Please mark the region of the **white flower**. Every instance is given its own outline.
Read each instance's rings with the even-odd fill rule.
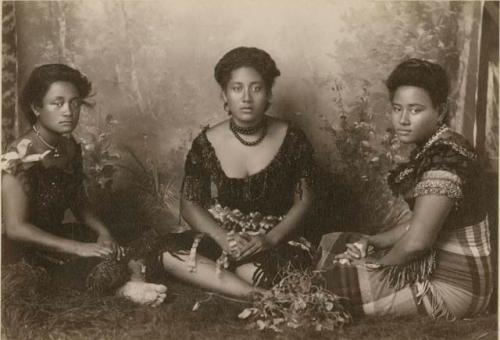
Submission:
[[[28,163],[32,163],[40,161],[52,151],[48,150],[41,154],[27,154],[28,150],[31,145],[31,141],[27,139],[22,139],[16,147],[17,151],[11,151],[1,155],[0,160],[0,168],[1,170],[9,173],[14,166],[20,162],[29,166],[32,165]]]

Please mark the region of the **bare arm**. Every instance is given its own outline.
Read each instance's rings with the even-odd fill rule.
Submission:
[[[368,238],[368,244],[372,245],[376,248],[382,249],[391,247],[407,232],[409,228],[410,222],[402,223],[391,229],[384,232],[373,235]]]
[[[188,200],[181,196],[180,207],[181,215],[191,227],[198,232],[206,234],[219,244],[221,248],[229,252],[229,247],[227,241],[227,234],[219,225],[207,210],[201,206],[198,202]]]
[[[430,249],[436,240],[442,226],[453,206],[454,200],[445,196],[427,195],[416,198],[415,206],[409,229],[394,245],[388,253],[377,262],[388,265],[394,265],[403,264],[415,259]]]
[[[302,195],[295,193],[294,204],[285,216],[284,219],[267,234],[266,233],[266,238],[272,246],[279,244],[283,240],[285,239],[301,225],[311,208],[314,200],[313,194],[303,178],[301,179]]]
[[[97,235],[101,236],[112,237],[108,229],[104,224],[93,212],[88,204],[84,203],[83,204],[72,208],[71,210],[80,221],[84,223],[93,230],[97,233]]]
[[[109,254],[110,250],[93,243],[84,243],[60,237],[43,230],[30,223],[28,217],[28,198],[25,193],[19,180],[15,177],[9,174],[2,174],[2,200],[3,216],[5,220],[5,229],[7,237],[16,241],[28,243],[39,248],[58,252],[74,254],[87,257],[96,256],[100,257]]]

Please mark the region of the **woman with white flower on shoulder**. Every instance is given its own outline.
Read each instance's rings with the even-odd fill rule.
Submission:
[[[83,191],[82,151],[80,146],[71,135],[78,123],[82,105],[86,105],[85,99],[91,92],[91,83],[80,71],[63,64],[45,64],[33,70],[24,88],[21,98],[21,107],[32,125],[31,129],[11,144],[1,158],[2,174],[2,195],[3,229],[2,241],[4,250],[8,248],[16,250],[24,261],[31,265],[45,268],[56,283],[75,288],[105,290],[111,289],[131,300],[140,304],[158,305],[165,299],[166,286],[144,283],[141,262],[131,258],[119,268],[116,263],[129,257],[113,238],[105,225],[92,211]],[[79,223],[62,223],[66,209],[71,209]],[[102,264],[106,261],[106,265],[115,268],[115,277],[106,277]]]

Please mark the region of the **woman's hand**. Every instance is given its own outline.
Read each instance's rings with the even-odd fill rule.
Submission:
[[[97,243],[91,243],[77,242],[75,247],[74,252],[77,256],[84,257],[103,257],[110,256],[114,253],[110,247],[103,246]]]
[[[353,243],[346,243],[346,252],[342,253],[335,256],[335,259],[339,259],[358,260],[367,256],[370,244],[367,237],[362,236],[361,239]]]
[[[238,233],[233,232],[229,232],[228,234],[227,232],[227,244],[229,248],[229,250],[228,254],[232,257],[236,259],[240,256],[242,251],[246,248],[251,238],[247,235],[241,235]]]
[[[253,236],[249,236],[248,241],[244,247],[240,249],[240,253],[236,260],[238,261],[251,256],[258,253],[269,249],[273,247],[272,242],[264,235],[261,234]]]
[[[111,249],[112,253],[116,258],[116,260],[119,260],[125,255],[123,247],[120,247],[119,245],[113,238],[109,233],[102,233],[98,236],[97,243],[98,245]]]

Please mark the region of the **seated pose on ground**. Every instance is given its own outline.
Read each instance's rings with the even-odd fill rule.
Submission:
[[[186,159],[181,201],[181,214],[193,229],[178,236],[178,246],[182,249],[176,253],[164,252],[163,263],[166,270],[177,277],[207,289],[233,296],[246,296],[270,286],[277,280],[280,269],[290,264],[298,269],[309,265],[311,261],[307,247],[307,243],[297,235],[312,204],[311,183],[313,179],[313,149],[302,131],[286,122],[265,114],[270,105],[271,91],[275,79],[280,73],[269,54],[257,48],[238,47],[225,54],[215,67],[215,77],[221,88],[224,109],[230,117],[212,127],[205,128],[194,140]]]
[[[28,80],[21,98],[22,108],[32,126],[30,130],[13,142],[2,157],[2,190],[3,230],[2,241],[4,250],[16,250],[28,264],[44,267],[56,282],[66,286],[78,288],[97,287],[104,288],[115,285],[118,293],[135,302],[157,306],[165,299],[166,286],[144,283],[140,260],[131,260],[125,264],[125,277],[105,277],[106,270],[94,271],[104,259],[125,257],[124,249],[115,242],[105,225],[91,212],[83,190],[83,175],[81,147],[71,135],[79,120],[80,110],[91,90],[91,82],[77,70],[62,64],[48,64],[36,68]],[[62,223],[66,209],[71,210],[80,223]]]
[[[417,144],[407,163],[400,165],[390,173],[388,180],[394,194],[403,196],[412,210],[412,217],[409,223],[399,225],[391,230],[371,236],[357,236],[346,233],[335,233],[324,235],[320,245],[324,254],[317,267],[323,271],[329,289],[337,294],[350,298],[354,311],[370,315],[423,313],[431,316],[452,319],[472,316],[486,310],[492,291],[492,275],[489,234],[483,197],[481,166],[475,151],[462,136],[450,130],[445,124],[447,113],[448,80],[445,70],[438,65],[424,60],[410,59],[400,64],[392,73],[386,82],[392,104],[392,122],[401,142]],[[377,255],[370,255],[372,248]]]

